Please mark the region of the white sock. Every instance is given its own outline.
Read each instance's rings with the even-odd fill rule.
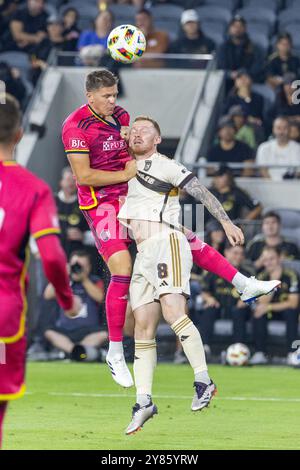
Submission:
[[[239,272],[237,272],[232,281],[233,286],[241,293],[243,292],[249,279],[249,278],[245,276]]]
[[[195,374],[195,382],[200,382],[205,384],[208,385],[210,384],[211,380],[209,376],[208,371],[202,371],[204,372],[199,372]]]
[[[110,341],[109,344],[108,356],[113,356],[119,354],[124,354],[123,346],[123,342],[121,340],[120,342]]]
[[[182,347],[187,358],[194,371],[196,382],[198,376],[195,374],[201,374],[201,377],[205,378],[207,376],[201,373],[207,373],[207,367],[204,349],[201,337],[199,331],[187,315],[184,315],[171,325],[171,327],[180,340]]]
[[[135,383],[137,395],[137,401],[141,406],[145,406],[147,404],[151,401],[153,378],[156,365],[157,361],[157,356],[156,343],[155,338],[151,340],[135,340],[135,344],[134,373]]]

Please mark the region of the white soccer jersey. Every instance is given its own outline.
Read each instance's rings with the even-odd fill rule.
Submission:
[[[128,186],[128,193],[125,202],[120,211],[118,217],[123,224],[127,225],[127,220],[144,220],[156,222],[165,222],[171,225],[177,226],[179,222],[180,209],[178,188],[182,188],[195,176],[182,165],[158,153],[154,153],[152,156],[144,160],[137,161],[137,165],[138,171],[136,177],[130,180]]]

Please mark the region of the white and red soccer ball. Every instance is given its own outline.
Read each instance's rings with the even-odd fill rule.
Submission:
[[[109,52],[111,56],[115,61],[124,63],[129,64],[134,62],[141,58],[146,48],[146,40],[144,35],[142,31],[132,25],[122,25],[113,29],[109,35],[107,42],[107,47]]]
[[[226,363],[231,366],[244,366],[248,364],[250,357],[250,351],[248,347],[244,344],[240,343],[236,343],[229,346],[226,352]]]

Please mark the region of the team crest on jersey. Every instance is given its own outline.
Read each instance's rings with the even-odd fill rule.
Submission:
[[[148,161],[146,160],[145,162],[144,171],[149,171],[152,165],[152,161]]]
[[[106,230],[102,230],[102,232],[100,234],[100,239],[105,242],[108,242],[106,241],[110,240],[111,236],[110,232],[107,228]]]

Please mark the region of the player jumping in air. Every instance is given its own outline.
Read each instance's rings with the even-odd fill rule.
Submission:
[[[197,200],[205,204],[217,219],[230,222],[222,206],[197,178],[183,166],[157,152],[157,146],[161,141],[160,127],[152,118],[140,117],[135,120],[130,133],[129,145],[137,160],[137,175],[129,183],[128,194],[118,217],[123,224],[129,226],[137,244],[138,252],[134,267],[130,288],[130,299],[135,321],[135,349],[134,372],[137,395],[137,402],[133,408],[132,420],[127,429],[126,434],[135,433],[146,421],[157,413],[157,408],[151,400],[153,376],[157,358],[155,336],[160,317],[161,309],[164,318],[178,337],[185,353],[194,371],[195,379],[194,385],[195,391],[191,407],[192,411],[201,410],[209,404],[216,391],[216,386],[209,377],[201,337],[197,329],[186,314],[186,298],[190,292],[189,287],[190,275],[193,263],[192,253],[184,230],[179,223],[180,208],[177,188],[182,188]],[[280,285],[280,281],[261,282],[238,273],[234,276],[240,280],[236,283],[242,299],[246,301],[270,292]],[[237,237],[233,244],[241,243],[243,237]]]
[[[55,204],[49,187],[41,180],[19,165],[13,160],[14,148],[22,137],[21,120],[21,114],[18,103],[13,97],[5,95],[5,104],[0,104],[0,344],[4,345],[5,357],[4,364],[0,363],[0,448],[1,444],[3,421],[8,402],[21,397],[25,392],[25,369],[26,335],[25,327],[27,306],[26,297],[28,259],[29,251],[27,247],[30,235],[36,240],[42,260],[45,273],[49,281],[54,285],[58,302],[68,316],[77,316],[81,307],[81,302],[77,297],[73,297],[69,284],[65,255],[57,236],[60,232]]]
[[[77,181],[79,203],[93,233],[98,250],[107,264],[111,274],[111,278],[106,297],[106,311],[110,342],[107,361],[115,381],[125,387],[133,386],[133,381],[124,359],[122,339],[132,267],[128,246],[131,241],[122,230],[122,226],[117,219],[121,201],[127,193],[128,181],[136,175],[136,164],[130,156],[126,140],[130,118],[127,112],[116,104],[118,89],[118,79],[106,69],[89,73],[86,80],[86,92],[88,103],[73,112],[64,122],[62,136],[65,149]],[[232,283],[242,294],[245,300],[255,297],[261,291],[255,280],[250,281],[236,270],[222,255],[190,233],[188,237],[191,247],[194,263],[201,268],[217,275]],[[241,230],[231,222],[220,204],[204,186],[193,186],[195,180],[191,179],[189,189],[192,194],[206,206],[222,225],[227,236],[232,244],[241,244],[245,241]]]

